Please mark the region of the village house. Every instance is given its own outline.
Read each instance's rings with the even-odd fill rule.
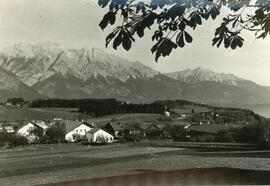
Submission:
[[[117,139],[119,138],[121,134],[124,130],[122,126],[121,127],[120,123],[114,122],[108,122],[104,127],[103,129],[112,135]]]
[[[22,126],[17,130],[17,134],[23,136],[27,138],[27,139],[30,143],[35,142],[39,138],[37,133],[35,131],[39,130],[43,132],[44,134],[44,129],[40,126],[38,125],[34,122],[25,122],[27,123]]]
[[[142,139],[144,135],[144,131],[140,128],[138,123],[127,123],[123,125],[122,126],[124,130],[123,135],[124,133],[123,137],[125,140],[132,141],[137,141],[142,140]]]
[[[114,136],[102,129],[98,128],[95,128],[91,130],[86,133],[86,139],[87,137],[88,142],[93,143],[112,143],[114,140]]]
[[[86,132],[87,132],[93,129],[94,126],[86,122],[78,121],[68,120],[64,120],[63,122],[65,125],[65,129],[66,131],[65,136],[65,140],[69,141],[70,142],[75,142],[77,140],[81,139],[85,139],[86,137]]]
[[[164,111],[164,115],[167,117],[170,117],[170,112],[168,111]]]
[[[48,128],[48,125],[46,125],[46,122],[42,120],[33,120],[32,122],[34,123],[43,129],[44,133]]]
[[[4,126],[3,129],[4,130],[8,133],[15,133],[15,130],[14,126]]]
[[[142,123],[140,124],[140,128],[142,129],[144,137],[145,136],[147,136],[147,138],[156,139],[154,138],[159,138],[162,134],[162,132],[160,126],[157,125],[153,123],[145,122],[147,123]]]
[[[4,131],[8,133],[15,133],[15,127],[11,125],[5,125],[1,124],[0,127],[0,131]]]

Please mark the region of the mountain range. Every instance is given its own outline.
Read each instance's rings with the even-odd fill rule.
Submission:
[[[139,62],[130,62],[129,60],[109,54],[97,48],[65,49],[58,44],[47,42],[46,43],[30,44],[18,44],[4,48],[0,53],[0,100],[4,100],[10,97],[22,97],[27,99],[46,98],[113,98],[135,102],[150,102],[155,100],[168,99],[185,99],[200,102],[222,105],[232,105],[261,104],[270,103],[270,88],[259,85],[251,81],[243,79],[231,74],[217,73],[211,71],[207,69],[199,68],[170,73],[163,74]]]

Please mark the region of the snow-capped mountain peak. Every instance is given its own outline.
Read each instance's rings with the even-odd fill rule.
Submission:
[[[86,81],[90,78],[93,77],[97,78],[99,76],[106,79],[111,77],[119,79],[121,81],[125,81],[129,78],[148,78],[160,73],[138,62],[131,62],[125,59],[109,54],[102,50],[97,48],[65,49],[58,44],[47,42],[45,43],[39,43],[34,45],[22,43],[4,49],[0,54],[0,66],[13,73],[23,82],[29,86],[32,86],[56,74],[66,77],[67,76],[72,76],[81,80]]]

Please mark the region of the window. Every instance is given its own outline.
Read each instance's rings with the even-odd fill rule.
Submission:
[[[82,132],[82,129],[80,129],[80,132]]]
[[[75,131],[78,132],[78,129]]]

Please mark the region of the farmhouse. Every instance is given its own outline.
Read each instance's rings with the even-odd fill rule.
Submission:
[[[42,120],[33,120],[35,121],[31,121],[40,127],[45,131],[48,127],[46,124],[46,122]]]
[[[95,128],[90,131],[86,133],[86,137],[88,140],[88,142],[93,143],[110,143],[114,141],[114,136],[103,130],[99,128]]]
[[[86,137],[86,132],[87,132],[93,129],[93,126],[85,122],[78,121],[66,120],[64,122],[66,128],[65,139],[66,140],[70,142],[74,142],[79,139],[85,139]]]
[[[44,132],[44,129],[35,123],[33,122],[27,122],[26,124],[22,126],[17,130],[17,134],[23,136],[27,138],[30,143],[35,141],[38,140],[38,135],[35,131],[41,130],[40,131]]]
[[[147,137],[152,139],[159,138],[162,133],[161,128],[159,128],[163,126],[159,126],[153,123],[148,123],[148,122],[146,123],[142,123],[140,124],[140,128],[142,129],[144,136],[148,136]]]
[[[138,123],[127,123],[123,125],[122,124],[124,131],[123,130],[123,135],[122,137],[127,140],[138,141],[142,139],[144,135],[144,131],[140,128]]]
[[[108,122],[104,127],[104,130],[111,134],[116,138],[119,138],[120,133],[124,131],[123,127],[119,124],[121,123],[112,122]]]

